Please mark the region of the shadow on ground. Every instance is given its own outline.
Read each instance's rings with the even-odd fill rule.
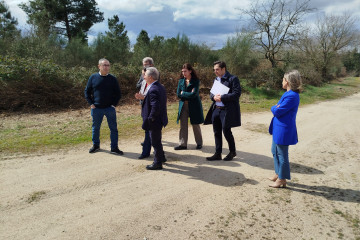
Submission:
[[[175,161],[170,163],[167,163],[163,171],[172,172],[170,173],[180,174],[188,176],[192,179],[203,181],[213,184],[227,187],[236,186],[240,186],[244,184],[249,184],[254,185],[259,183],[252,179],[248,179],[242,174],[238,172],[231,171],[217,168],[216,167],[197,165],[189,167],[190,166],[185,166],[178,164],[177,165]]]
[[[326,186],[311,186],[303,184],[290,182],[288,185],[288,189],[299,192],[312,195],[315,196],[321,196],[329,200],[334,201],[350,202],[359,203],[360,201],[360,191],[351,189],[345,189],[337,188]]]

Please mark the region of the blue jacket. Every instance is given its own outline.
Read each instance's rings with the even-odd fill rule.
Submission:
[[[145,130],[157,129],[161,129],[166,126],[168,122],[167,111],[167,100],[166,91],[163,85],[157,81],[152,84],[145,97],[142,104],[142,111],[141,113],[143,120],[142,128]]]
[[[279,101],[276,105],[271,107],[271,112],[272,110],[273,116],[269,128],[269,133],[273,135],[273,140],[276,144],[283,145],[294,145],[298,142],[298,138],[296,124],[296,117],[300,100],[299,93],[289,90],[283,94]]]
[[[225,112],[226,110],[225,118],[223,122],[223,128],[229,128],[241,126],[241,115],[240,108],[239,99],[241,95],[241,88],[239,80],[236,76],[232,75],[226,71],[225,75],[221,79],[221,83],[230,88],[228,93],[221,96],[222,101],[225,106]],[[205,118],[204,125],[212,124],[213,120],[212,118],[212,114],[215,108],[215,104],[214,95],[210,93],[210,97],[213,102]]]

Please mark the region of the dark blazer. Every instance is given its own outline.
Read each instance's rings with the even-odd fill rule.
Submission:
[[[277,104],[271,107],[271,110],[273,114],[273,117],[271,121],[269,129],[269,133],[273,135],[273,140],[276,144],[283,145],[293,145],[298,142],[298,138],[296,124],[296,117],[300,100],[299,93],[289,90],[283,94],[281,98]]]
[[[185,82],[186,80],[187,79],[183,78],[179,80],[177,91],[177,96],[180,98],[178,111],[177,122],[178,124],[180,117],[181,112],[185,101],[188,101],[190,122],[192,124],[200,124],[204,122],[203,110],[201,101],[199,95],[199,87],[200,81],[197,79],[191,79],[188,86],[187,87]],[[182,95],[181,91],[183,91]]]
[[[141,113],[143,120],[142,128],[145,130],[160,129],[166,126],[168,122],[167,111],[167,100],[166,91],[163,85],[156,81],[151,86],[146,95],[142,104],[142,113]]]
[[[228,93],[221,96],[221,100],[225,106],[225,110],[226,112],[225,117],[222,128],[230,128],[234,127],[241,126],[241,115],[240,108],[239,99],[241,95],[241,88],[239,80],[235,75],[231,75],[227,70],[225,74],[221,79],[221,83],[230,88]],[[215,104],[214,95],[210,93],[210,97],[213,102],[206,116],[204,124],[212,124],[213,119],[212,118],[212,114],[215,108]]]

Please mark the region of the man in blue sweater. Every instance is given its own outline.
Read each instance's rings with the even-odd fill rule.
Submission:
[[[100,129],[101,125],[104,115],[106,116],[109,128],[110,128],[111,150],[111,153],[123,155],[123,152],[119,150],[118,145],[118,135],[115,106],[117,105],[121,97],[121,93],[118,81],[115,76],[109,74],[110,68],[110,62],[106,59],[100,59],[98,67],[100,71],[91,75],[88,81],[87,85],[85,89],[85,97],[89,104],[91,108],[92,124],[92,137],[93,145],[89,152],[90,153],[94,153],[100,149]]]

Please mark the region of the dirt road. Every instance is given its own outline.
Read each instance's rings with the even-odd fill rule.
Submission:
[[[243,114],[242,119],[243,127],[233,129],[237,147],[237,158],[230,162],[208,162],[204,160],[214,152],[214,140],[211,126],[202,126],[205,148],[196,151],[193,136],[190,128],[188,150],[174,152],[173,147],[177,145],[178,131],[166,132],[162,138],[168,161],[163,171],[146,171],[145,167],[152,159],[138,160],[141,137],[128,142],[120,141],[120,147],[125,153],[124,157],[111,155],[107,144],[102,145],[103,151],[93,154],[88,154],[89,145],[77,147],[69,151],[45,155],[8,157],[0,160],[0,239],[176,239],[360,239],[360,93],[343,99],[316,104],[300,108],[297,119],[299,143],[290,147],[290,157],[292,177],[287,189],[269,189],[267,177],[273,176],[273,162],[270,151],[271,137],[266,133],[272,113]],[[225,145],[224,156],[229,151]]]

